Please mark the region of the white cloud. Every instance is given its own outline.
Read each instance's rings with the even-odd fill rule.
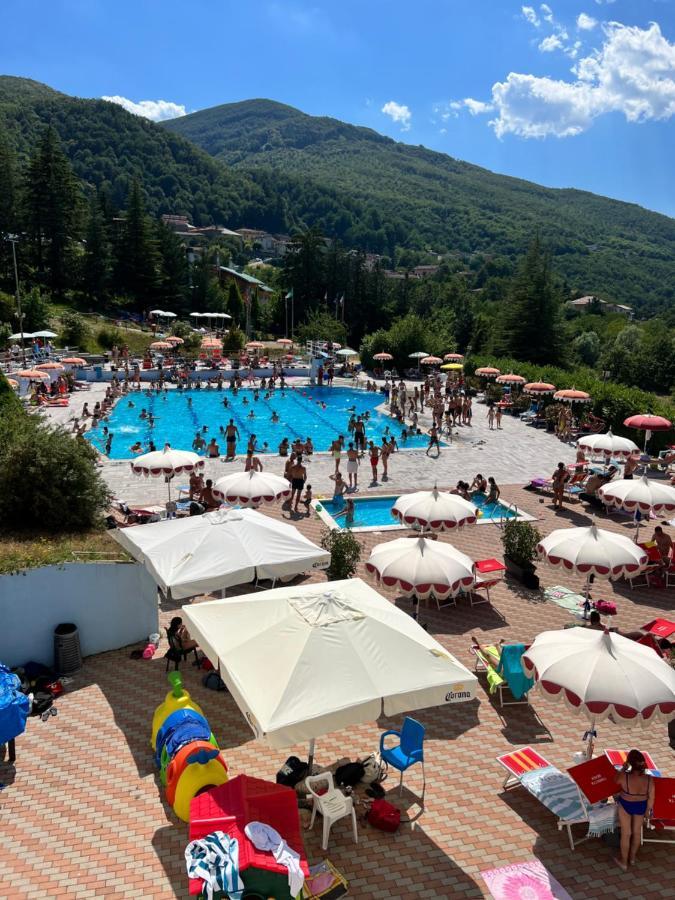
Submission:
[[[136,102],[122,96],[116,95],[114,96],[104,96],[100,99],[120,105],[129,112],[142,117],[147,118],[153,121],[162,121],[186,115],[187,111],[185,106],[168,101],[162,100],[144,100]]]
[[[538,48],[541,52],[552,52],[558,49],[562,49],[564,45],[559,34],[553,34],[545,38],[539,43]]]
[[[540,12],[543,19],[551,24],[554,20],[553,13],[551,7],[546,4],[540,4]]]
[[[578,15],[576,22],[578,29],[585,31],[589,31],[594,29],[598,23],[596,19],[583,12]]]
[[[494,107],[492,104],[479,101],[471,98],[467,98],[462,101],[462,105],[474,116],[492,111]]]
[[[600,49],[579,60],[572,71],[577,78],[568,81],[511,72],[504,81],[496,83],[492,89],[492,103],[498,114],[489,122],[498,137],[513,134],[526,138],[551,136],[564,137],[576,135],[588,129],[597,117],[610,113],[622,113],[629,123],[668,119],[675,115],[675,45],[666,40],[656,22],[645,28],[612,23],[604,27],[604,41]],[[567,49],[568,55],[575,56],[580,46],[579,42]]]
[[[392,100],[383,105],[381,112],[391,118],[393,122],[401,124],[401,131],[409,131],[411,127],[411,123],[412,115],[411,111],[407,105],[400,104]]]
[[[524,18],[532,25],[536,27],[540,26],[540,21],[534,8],[530,6],[521,6],[521,12]]]

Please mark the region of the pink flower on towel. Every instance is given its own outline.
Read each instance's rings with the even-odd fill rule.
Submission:
[[[513,865],[487,871],[481,873],[493,897],[497,900],[571,900],[570,896],[539,861],[533,861],[529,863]]]

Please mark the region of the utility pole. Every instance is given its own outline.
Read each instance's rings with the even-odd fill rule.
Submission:
[[[25,368],[26,365],[26,357],[24,341],[23,320],[23,315],[21,306],[21,302],[17,262],[16,249],[16,245],[18,242],[18,236],[10,234],[7,238],[12,245],[13,260],[15,279],[16,300],[17,306],[17,313],[19,321],[19,330],[21,337],[21,345],[22,361]]]

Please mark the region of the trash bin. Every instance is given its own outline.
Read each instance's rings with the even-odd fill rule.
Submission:
[[[54,633],[54,665],[56,672],[60,675],[67,675],[77,672],[82,666],[82,660],[78,627],[72,623],[63,623],[56,626]]]

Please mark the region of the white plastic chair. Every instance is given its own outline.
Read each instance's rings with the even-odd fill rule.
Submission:
[[[329,834],[333,823],[344,817],[351,815],[353,830],[354,843],[358,843],[358,837],[356,815],[354,807],[353,798],[343,795],[341,791],[335,788],[332,772],[328,772],[313,776],[308,776],[305,781],[306,786],[313,799],[312,814],[309,829],[313,828],[317,809],[323,817],[323,826],[322,849],[327,851]],[[327,793],[319,794],[311,785],[328,784]]]

